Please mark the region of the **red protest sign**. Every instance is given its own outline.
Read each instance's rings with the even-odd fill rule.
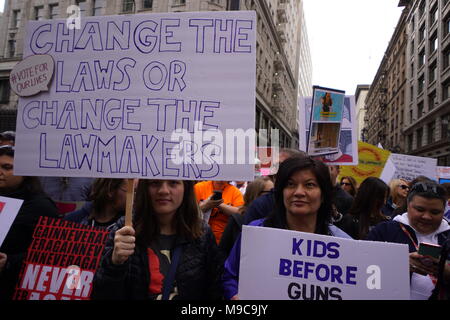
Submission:
[[[13,299],[18,300],[88,300],[92,290],[92,282],[102,254],[108,231],[67,221],[45,217],[41,217],[34,231],[33,238],[22,267],[21,274]]]

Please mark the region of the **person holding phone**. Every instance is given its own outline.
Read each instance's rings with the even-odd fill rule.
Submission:
[[[411,299],[416,300],[421,300],[428,299],[434,290],[438,274],[438,266],[437,259],[427,256],[419,254],[419,248],[421,243],[428,243],[434,245],[443,245],[450,235],[450,227],[448,222],[443,218],[445,205],[447,199],[446,190],[435,182],[431,181],[419,182],[413,185],[407,197],[407,212],[401,215],[396,216],[393,220],[380,223],[368,233],[367,240],[408,244],[409,248],[409,269],[411,280]],[[447,268],[443,277],[450,283],[450,273]]]
[[[233,186],[226,181],[203,181],[194,186],[195,193],[201,210],[204,216],[204,220],[208,222],[215,236],[217,244],[219,244],[222,235],[228,222],[230,215],[239,213],[239,207],[244,204],[243,196],[239,189]]]

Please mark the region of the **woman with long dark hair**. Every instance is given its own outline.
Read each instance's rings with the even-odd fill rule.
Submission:
[[[295,157],[285,160],[280,166],[275,181],[274,195],[275,203],[273,211],[267,218],[253,221],[250,225],[283,229],[340,237],[351,238],[336,226],[330,224],[332,215],[333,189],[328,168],[322,162],[309,157]],[[225,299],[238,299],[238,286],[241,238],[238,238],[225,264],[223,280]]]
[[[158,299],[197,300],[201,299],[216,300],[222,298],[222,291],[220,286],[221,262],[214,236],[209,227],[202,220],[191,181],[173,180],[140,180],[137,189],[133,227],[123,225],[123,217],[119,220],[107,243],[100,267],[95,276],[92,298],[97,299]]]
[[[389,220],[389,218],[384,215],[381,210],[386,203],[390,193],[390,188],[385,182],[378,178],[374,177],[367,177],[361,184],[352,206],[348,214],[346,215],[338,226],[355,239],[365,239],[371,228],[383,221]]]

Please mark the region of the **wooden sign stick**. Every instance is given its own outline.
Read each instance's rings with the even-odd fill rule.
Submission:
[[[126,203],[125,222],[125,226],[132,226],[132,216],[134,197],[134,179],[127,179],[127,184]]]

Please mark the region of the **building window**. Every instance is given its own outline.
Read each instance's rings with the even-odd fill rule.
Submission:
[[[5,104],[9,103],[10,93],[10,86],[9,79],[1,79],[0,82],[0,103]]]
[[[437,65],[438,64],[434,63],[429,67],[428,77],[429,75],[429,84],[430,84],[436,80],[437,76]]]
[[[418,83],[418,94],[422,93],[423,90],[425,86],[425,78],[423,74],[420,78],[419,76]]]
[[[450,32],[450,16],[446,17],[443,23],[443,38],[445,38]]]
[[[442,99],[443,101],[449,98],[450,98],[450,81],[446,81],[448,82],[443,83],[442,88]]]
[[[441,117],[441,139],[445,139],[449,137],[450,137],[450,114],[448,114]]]
[[[123,0],[123,5],[122,12],[133,12],[134,10],[134,0]]]
[[[434,142],[435,140],[435,123],[434,121],[430,123],[427,126],[428,140],[428,144],[430,144]]]
[[[417,148],[421,148],[422,146],[423,130],[423,128],[421,128],[417,130]]]
[[[421,43],[425,38],[425,24],[424,24],[420,27],[419,32],[419,43]]]
[[[14,10],[12,11],[11,28],[19,28],[20,24],[20,14],[21,14],[20,10]]]
[[[418,68],[422,67],[425,63],[425,51],[424,49],[419,53],[418,60]]]
[[[411,86],[410,89],[410,101],[411,103],[414,99],[414,86]]]
[[[409,135],[408,135],[407,139],[408,151],[412,151],[413,149],[413,135],[411,134]]]
[[[415,16],[413,15],[412,17],[410,27],[411,25],[411,31],[414,31],[415,29]]]
[[[435,34],[430,38],[429,43],[429,53],[431,54],[437,50],[438,46],[438,41],[437,34]]]
[[[106,0],[94,0],[93,3],[93,16],[101,16],[105,14],[104,10],[106,6]]]
[[[450,47],[447,47],[443,52],[442,66],[443,70],[450,66]]]
[[[34,20],[41,21],[45,19],[44,14],[44,8],[43,6],[39,6],[34,8]]]
[[[412,57],[414,54],[415,45],[415,41],[413,38],[411,41],[410,53]]]
[[[410,124],[412,124],[414,120],[413,117],[413,110],[410,110],[410,115],[409,113],[410,120]]]
[[[54,19],[58,18],[59,14],[59,8],[58,4],[51,4],[50,7],[50,17],[48,18],[53,19]]]
[[[186,0],[173,0],[173,5],[184,5],[186,2]]]
[[[429,23],[430,27],[431,26],[438,20],[438,11],[437,4],[435,7],[430,10]]]
[[[76,3],[76,4],[80,9],[80,17],[85,17],[86,15],[87,8],[87,4],[86,0],[77,0]]]
[[[425,12],[426,2],[427,1],[423,0],[422,1],[419,6],[419,20],[422,17]]]
[[[153,0],[144,0],[143,3],[143,8],[146,9],[152,9],[153,5]]]
[[[436,91],[434,91],[428,95],[428,108],[430,112],[438,104],[437,100],[437,96]]]
[[[14,39],[12,39],[8,41],[8,57],[11,58],[15,56],[16,48],[16,40]]]
[[[418,102],[417,109],[417,119],[420,119],[422,117],[424,108],[424,103],[422,100],[419,104]]]

